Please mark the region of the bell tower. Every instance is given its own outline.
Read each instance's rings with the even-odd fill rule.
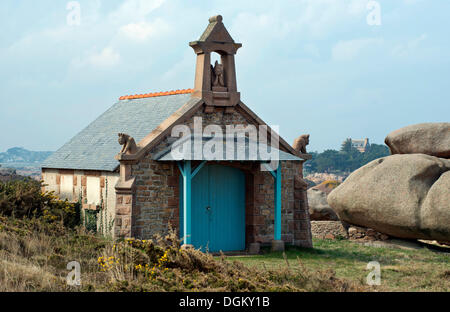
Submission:
[[[210,17],[208,26],[198,41],[188,43],[194,50],[197,56],[194,90],[192,97],[201,98],[205,101],[207,107],[221,106],[222,107],[234,107],[240,100],[240,94],[237,90],[235,63],[234,57],[237,51],[243,44],[235,43],[222,22],[222,15]],[[220,64],[217,60],[213,66],[211,63],[211,52],[217,52],[220,56]]]

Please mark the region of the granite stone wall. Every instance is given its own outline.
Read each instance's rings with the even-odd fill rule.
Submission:
[[[116,229],[116,234],[145,239],[151,238],[155,234],[166,234],[170,227],[178,231],[179,227],[180,187],[180,172],[175,162],[159,162],[152,160],[155,155],[169,146],[173,139],[169,137],[161,142],[142,159],[131,166],[131,176],[135,177],[135,194],[117,194]],[[246,179],[246,244],[257,242],[264,244],[269,243],[273,240],[274,226],[274,181],[270,172],[262,171],[259,163],[253,162],[230,162],[215,162],[222,165],[237,167],[245,173]],[[306,192],[301,185],[297,185],[295,177],[302,176],[302,163],[293,161],[284,161],[282,165],[282,240],[288,243],[306,247],[312,247]],[[191,118],[184,123],[193,129],[194,125],[194,117],[203,117],[203,127],[211,124],[220,125],[225,134],[226,125],[248,125],[249,123],[244,116],[235,110],[229,110],[215,108],[214,112],[199,111]],[[200,162],[193,162],[193,168]]]

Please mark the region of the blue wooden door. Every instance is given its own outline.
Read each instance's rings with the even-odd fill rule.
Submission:
[[[194,247],[213,252],[224,251],[245,250],[245,176],[243,172],[238,169],[230,167],[217,165],[205,165],[192,180],[192,232],[191,241]],[[180,211],[180,224],[183,224],[182,208]]]
[[[212,217],[210,201],[210,197],[209,176],[210,166],[205,165],[192,180],[192,197],[191,233],[192,231],[191,242],[195,248],[202,248],[202,250],[210,249],[209,239],[210,235]]]

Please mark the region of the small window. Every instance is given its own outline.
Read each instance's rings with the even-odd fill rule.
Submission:
[[[100,178],[98,177],[88,176],[86,180],[86,190],[87,202],[88,204],[92,204],[99,205],[100,203]]]
[[[61,175],[60,186],[60,198],[64,199],[73,200],[73,175]]]

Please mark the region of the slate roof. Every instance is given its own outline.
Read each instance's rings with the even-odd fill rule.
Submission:
[[[148,97],[129,100],[120,100],[63,146],[44,161],[41,165],[42,168],[71,169],[109,171],[113,171],[118,167],[119,163],[114,157],[120,151],[121,147],[118,142],[118,133],[122,132],[128,134],[134,138],[137,143],[146,136],[177,110],[190,100],[190,92],[171,95]]]
[[[302,159],[294,155],[285,152],[261,142],[253,141],[246,137],[235,137],[229,138],[225,137],[209,137],[188,135],[177,140],[172,143],[164,150],[154,156],[156,160],[163,161],[194,160],[239,161],[253,161],[268,162],[278,160],[301,161]],[[208,155],[208,152],[214,152],[216,147],[220,149],[222,153]],[[228,144],[231,144],[231,150],[227,151]],[[196,141],[199,143],[196,151]],[[214,145],[214,151],[211,150]],[[206,143],[208,145],[205,150]],[[207,154],[203,154],[204,150]]]

